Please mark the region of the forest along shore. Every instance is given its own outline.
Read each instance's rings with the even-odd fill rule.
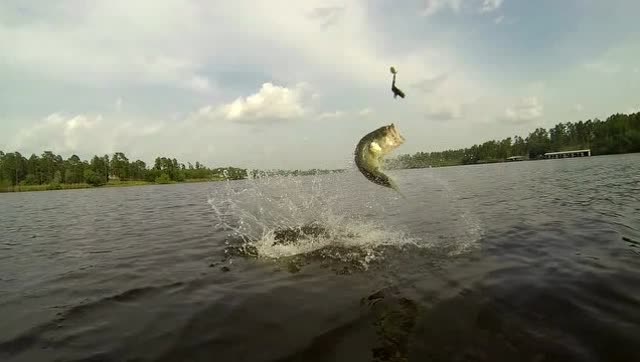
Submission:
[[[19,192],[82,189],[100,187],[123,187],[162,184],[188,183],[247,179],[251,177],[265,177],[279,175],[288,175],[295,176],[341,172],[345,170],[323,170],[315,169],[303,171],[297,170],[250,170],[234,167],[209,168],[199,162],[183,164],[174,158],[156,157],[153,167],[149,167],[141,160],[130,162],[124,153],[118,152],[113,155],[95,156],[89,161],[83,161],[76,154],[66,159],[47,150],[40,156],[33,154],[27,159],[18,152],[8,153],[0,152],[0,192]]]
[[[538,127],[525,138],[519,136],[509,137],[502,140],[492,140],[466,148],[434,152],[418,152],[412,155],[404,154],[387,160],[386,167],[390,169],[421,168],[504,162],[513,157],[519,160],[535,160],[542,159],[546,153],[588,149],[593,156],[602,155],[632,153],[640,152],[640,112],[628,114],[613,114],[604,121],[597,119],[584,121],[560,123],[549,129]]]
[[[199,162],[183,164],[174,158],[157,157],[151,167],[141,160],[130,161],[123,152],[117,152],[112,155],[95,156],[89,161],[80,159],[76,154],[66,159],[47,150],[40,156],[33,154],[27,159],[18,152],[6,153],[0,150],[0,192],[23,191],[39,191],[110,186],[127,186],[245,179],[251,177],[280,176],[286,175],[299,176],[338,172],[345,170],[250,170],[234,167],[209,168]],[[546,153],[552,152],[589,149],[592,156],[640,152],[640,112],[628,114],[615,113],[603,121],[598,119],[575,122],[560,123],[549,129],[538,127],[525,138],[519,136],[509,137],[503,140],[492,140],[468,148],[435,152],[418,152],[413,155],[405,154],[386,160],[385,165],[386,169],[408,169],[504,162],[510,159],[525,160],[541,160]]]

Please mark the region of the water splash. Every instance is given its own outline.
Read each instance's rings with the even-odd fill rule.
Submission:
[[[219,231],[227,233],[230,246],[246,254],[262,258],[277,259],[299,256],[318,257],[357,264],[365,268],[373,261],[382,257],[384,249],[388,247],[402,247],[406,245],[416,245],[416,240],[407,237],[406,233],[384,225],[382,221],[374,217],[377,211],[384,210],[384,204],[374,199],[358,201],[348,186],[348,175],[337,173],[309,176],[285,176],[255,177],[247,180],[226,182],[215,189],[208,200],[214,212],[215,226]],[[295,231],[295,240],[287,242],[278,237],[284,231]]]

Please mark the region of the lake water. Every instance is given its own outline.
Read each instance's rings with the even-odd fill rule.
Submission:
[[[391,173],[407,198],[369,182],[357,172],[310,177],[6,194],[0,194],[0,361],[459,361],[640,361],[640,154],[399,171]],[[273,232],[311,223],[322,232],[284,242]]]

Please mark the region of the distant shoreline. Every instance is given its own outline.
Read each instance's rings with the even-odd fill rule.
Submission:
[[[215,182],[228,180],[231,181],[235,179],[223,178],[207,178],[205,179],[188,179],[181,181],[153,182],[145,181],[126,181],[110,180],[106,185],[94,186],[87,183],[65,184],[64,183],[56,185],[52,184],[11,186],[7,186],[0,188],[0,193],[29,192],[66,190],[83,189],[93,189],[119,187],[148,186],[152,185]],[[546,159],[523,159],[518,161],[500,160],[486,160],[473,163],[455,163],[451,162],[434,165],[422,165],[410,167],[391,167],[385,168],[389,171],[412,170],[430,168],[438,168],[462,166],[485,165],[490,164],[505,163],[510,164],[531,161],[551,161]],[[305,173],[296,173],[292,171],[264,172],[260,172],[261,177],[287,176],[308,176],[313,174]],[[575,157],[575,159],[588,158],[603,156],[615,156],[631,154],[637,154],[640,152],[629,152],[625,153],[594,155],[587,157]],[[333,170],[333,172],[345,172],[344,168],[339,170]],[[240,178],[236,180],[245,180],[249,178]],[[324,174],[328,172],[320,172],[317,174]]]
[[[527,159],[529,158],[515,161],[501,160],[487,160],[481,161],[474,163],[450,163],[434,165],[422,165],[410,167],[389,167],[385,169],[392,171],[403,170],[434,168],[454,167],[459,166],[471,166],[478,165],[497,164],[502,163],[509,164],[526,162],[530,162],[541,161],[539,162],[558,160],[563,160],[563,158],[557,159]],[[640,154],[640,152],[628,152],[624,153],[619,153],[603,154],[593,155],[586,157],[582,157],[564,158],[565,159],[587,159],[596,157],[617,156],[636,154]]]
[[[126,187],[141,186],[175,184],[197,183],[227,181],[244,180],[248,179],[247,177],[239,178],[211,177],[212,178],[190,179],[179,181],[164,180],[159,182],[154,182],[139,180],[122,181],[116,180],[110,180],[105,184],[96,186],[86,183],[78,183],[68,184],[64,183],[56,184],[24,185],[8,186],[0,186],[0,193],[30,192],[68,190],[85,189],[94,189],[118,187]],[[312,175],[312,173],[295,171],[285,171],[279,170],[277,171],[260,171],[252,175],[255,177],[266,177],[289,176],[295,177]],[[318,170],[316,174],[324,174],[329,173],[325,170]],[[345,170],[332,170],[329,172],[342,172]]]
[[[178,181],[174,181],[166,183],[160,183],[144,181],[109,181],[107,184],[99,186],[94,186],[87,183],[65,184],[52,185],[54,184],[11,186],[0,188],[0,193],[26,192],[49,191],[85,189],[96,189],[105,188],[122,187],[145,186],[151,185],[172,184],[197,183],[206,182],[213,182],[222,181],[225,179],[189,179],[191,180]]]

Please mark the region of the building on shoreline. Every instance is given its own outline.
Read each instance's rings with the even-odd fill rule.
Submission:
[[[584,149],[582,150],[575,150],[555,152],[549,152],[544,154],[543,158],[546,159],[558,159],[563,158],[586,157],[590,157],[591,153],[590,149]]]

